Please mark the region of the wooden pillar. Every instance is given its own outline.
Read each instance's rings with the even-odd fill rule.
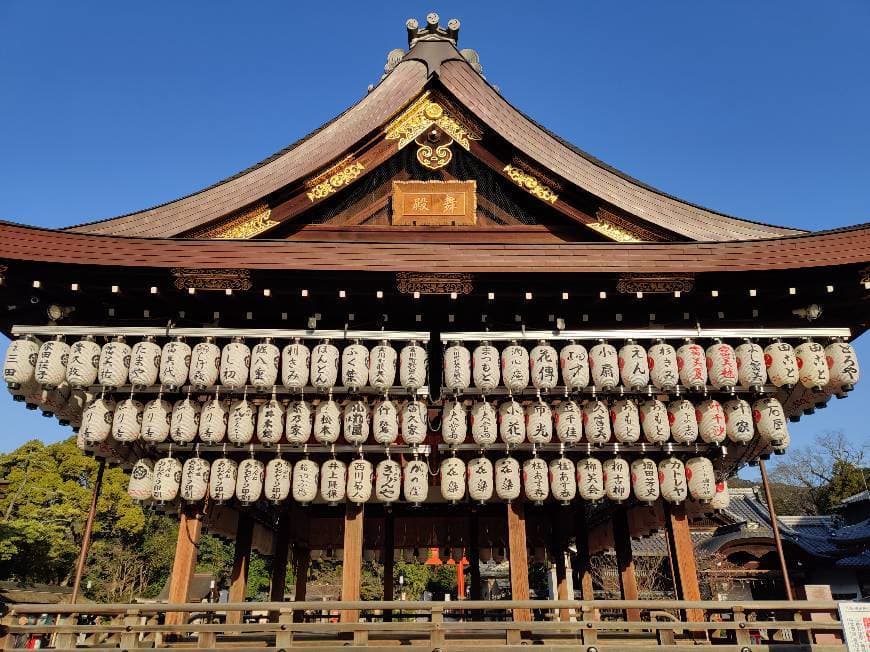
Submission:
[[[273,547],[273,558],[270,582],[270,600],[274,602],[283,602],[285,598],[286,575],[288,563],[290,532],[291,533],[289,513],[281,513],[278,529],[274,532]]]
[[[90,546],[97,509],[106,463],[105,458],[101,458],[99,464],[94,486],[92,492],[92,497],[90,506],[86,521],[81,547],[75,570],[73,584],[72,595],[70,601],[71,604],[76,604],[80,589],[81,582]]]
[[[631,539],[627,508],[623,506],[618,506],[615,511],[613,517],[613,541],[618,567],[618,574],[622,598],[624,600],[639,600],[639,594],[631,544]],[[626,609],[626,620],[636,622],[641,620],[640,609]]]
[[[178,534],[170,579],[168,602],[172,604],[187,603],[190,585],[196,565],[198,547],[202,524],[201,513],[198,507],[182,507]],[[177,625],[186,622],[187,614],[180,612],[168,612],[165,619],[166,625]]]
[[[554,551],[556,576],[557,584],[556,589],[556,600],[570,600],[574,597],[569,595],[569,589],[565,553],[564,548],[560,547]],[[559,610],[559,620],[564,621],[570,621],[571,609],[564,608]]]
[[[228,603],[240,603],[245,601],[251,550],[254,521],[249,515],[240,512],[237,523],[233,565],[231,573],[228,595]],[[242,611],[227,611],[226,620],[228,624],[241,623]]]
[[[470,574],[470,600],[481,600],[480,552],[479,535],[479,520],[478,515],[475,511],[470,517],[469,524],[469,535],[468,554]]]
[[[358,601],[360,597],[361,566],[363,559],[363,531],[364,515],[362,506],[347,502],[344,523],[344,533],[341,600],[348,601]],[[358,622],[358,610],[342,610],[340,619],[342,623]]]
[[[515,500],[507,505],[508,538],[511,591],[512,600],[529,600],[528,555],[527,551],[524,504]],[[514,621],[531,621],[531,609],[514,609],[513,616]]]
[[[667,504],[666,509],[666,521],[669,545],[675,571],[674,581],[678,599],[690,601],[700,600],[700,594],[694,549],[684,504],[676,505]],[[686,619],[692,621],[701,621],[705,618],[703,611],[699,609],[686,609]]]
[[[383,558],[383,570],[384,574],[383,587],[383,599],[387,601],[395,600],[394,589],[395,544],[394,531],[394,517],[392,511],[387,511],[384,517],[384,532],[383,543],[384,547]],[[389,623],[392,619],[392,610],[385,610],[384,615],[384,620]]]
[[[310,563],[310,549],[303,547],[296,547],[294,550],[294,569],[295,577],[294,602],[302,602],[306,600],[308,572]],[[293,618],[294,622],[304,622],[304,613],[295,609]]]
[[[588,531],[586,517],[586,507],[583,503],[577,511],[575,522],[575,539],[577,551],[576,567],[578,584],[580,588],[582,600],[594,600],[594,592],[589,550]]]

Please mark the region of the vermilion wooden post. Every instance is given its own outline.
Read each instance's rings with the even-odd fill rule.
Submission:
[[[614,547],[616,554],[621,593],[624,600],[639,600],[639,594],[631,544],[631,539],[627,511],[625,507],[619,506],[613,514],[613,527]],[[627,620],[634,622],[641,620],[640,609],[626,609]]]
[[[198,507],[182,507],[180,518],[179,528],[170,581],[168,600],[170,604],[183,603],[188,601],[189,589],[196,565],[198,547],[202,524],[202,515]],[[187,614],[180,612],[167,612],[165,622],[169,625],[177,625],[186,621]]]
[[[527,549],[524,506],[521,502],[515,501],[507,505],[509,560],[512,600],[529,600],[528,554]],[[531,621],[531,611],[528,609],[513,609],[513,621]]]
[[[348,601],[357,601],[360,597],[361,566],[363,559],[363,527],[364,515],[362,506],[347,502],[344,523],[344,541],[342,571],[342,583],[341,600]],[[344,623],[358,622],[358,610],[342,610],[340,620]]]
[[[694,549],[684,504],[676,505],[666,505],[668,540],[676,573],[675,582],[679,599],[690,601],[700,600],[700,593]],[[701,621],[705,618],[703,611],[698,609],[686,609],[686,619],[693,621]]]

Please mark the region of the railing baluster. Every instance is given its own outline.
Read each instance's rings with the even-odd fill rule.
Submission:
[[[279,614],[278,618],[278,622],[280,626],[280,631],[276,633],[275,642],[276,648],[285,650],[293,645],[293,640],[294,634],[293,630],[294,616],[294,610],[290,609],[282,609]]]

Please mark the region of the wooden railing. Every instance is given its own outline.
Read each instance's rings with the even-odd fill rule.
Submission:
[[[178,647],[197,651],[224,647],[265,651],[287,650],[292,647],[316,647],[319,652],[348,652],[348,648],[378,649],[407,644],[441,652],[465,650],[472,646],[479,652],[496,652],[501,648],[531,643],[590,652],[662,650],[700,643],[735,652],[766,650],[845,651],[835,603],[826,601],[767,601],[753,602],[683,601],[607,601],[466,601],[460,602],[372,601],[146,604],[11,605],[0,626],[0,650],[25,646],[28,638],[39,636],[43,646],[61,650],[83,648],[95,650]],[[358,611],[358,622],[339,622],[340,611]],[[226,612],[242,612],[241,624],[225,624]],[[626,610],[640,610],[640,620],[624,621]],[[519,617],[531,611],[534,621],[513,620],[515,610]]]

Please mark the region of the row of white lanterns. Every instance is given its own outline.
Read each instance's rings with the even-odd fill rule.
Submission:
[[[619,387],[637,390],[652,386],[663,391],[672,391],[679,386],[700,390],[709,385],[716,390],[728,390],[738,386],[757,389],[769,383],[778,387],[802,385],[808,388],[832,387],[840,391],[849,391],[859,379],[859,369],[854,349],[845,341],[838,339],[825,346],[809,339],[795,347],[780,339],[764,347],[748,339],[735,348],[719,339],[705,349],[689,338],[677,349],[660,339],[647,349],[630,339],[619,350],[603,339],[588,350],[582,344],[571,342],[558,350],[542,339],[530,351],[516,340],[500,351],[490,343],[482,342],[472,352],[461,342],[450,342],[444,353],[444,385],[449,392],[461,393],[473,386],[484,393],[493,391],[501,385],[511,392],[519,392],[531,386],[542,391],[552,390],[562,384],[568,392],[592,387],[599,391],[611,391]]]
[[[403,464],[388,457],[375,464],[361,457],[347,462],[332,458],[320,464],[306,457],[294,463],[279,456],[264,463],[253,457],[237,462],[227,457],[220,457],[211,462],[198,456],[183,461],[171,456],[154,461],[138,459],[131,472],[128,493],[135,500],[153,500],[164,503],[179,499],[194,503],[208,498],[220,504],[235,498],[245,506],[263,499],[277,504],[291,499],[303,505],[319,498],[328,503],[377,501],[386,504],[402,501],[420,505],[429,498],[429,468],[427,462],[416,458]],[[453,503],[468,499],[482,504],[491,500],[512,501],[523,497],[537,504],[552,499],[567,504],[577,498],[594,502],[606,499],[618,503],[634,498],[641,503],[653,503],[661,498],[671,503],[681,503],[690,498],[703,503],[728,501],[723,483],[717,481],[713,464],[707,457],[696,456],[684,461],[672,455],[659,461],[644,457],[631,461],[619,456],[604,460],[588,457],[575,462],[564,455],[548,461],[535,455],[521,463],[511,455],[493,461],[482,455],[467,462],[458,457],[447,457],[440,463],[439,473],[441,498]]]
[[[470,412],[462,400],[446,400],[441,415],[442,441],[451,446],[462,445],[470,437],[478,446],[533,444],[547,444],[555,439],[565,445],[618,443],[685,444],[721,444],[726,441],[746,445],[757,434],[764,443],[783,450],[790,441],[784,409],[776,398],[766,396],[751,403],[736,398],[723,403],[710,398],[696,405],[684,398],[666,404],[656,398],[638,402],[627,398],[607,402],[597,399],[584,401],[562,400],[554,409],[541,399],[524,407],[514,399],[496,404],[484,400],[473,403]],[[274,397],[257,405],[247,397],[229,402],[216,397],[202,404],[189,397],[171,403],[159,397],[144,404],[131,397],[116,404],[111,398],[99,397],[85,408],[81,421],[81,432],[87,443],[100,443],[111,437],[120,442],[144,441],[152,445],[170,441],[182,445],[197,441],[213,445],[227,441],[240,447],[255,440],[266,445],[285,443],[298,446],[313,440],[325,446],[338,442],[341,434],[349,445],[362,445],[372,438],[378,444],[391,445],[401,439],[405,445],[422,445],[428,432],[426,403],[413,399],[402,404],[389,400],[378,401],[372,408],[363,400],[349,400],[342,406],[330,398],[314,405],[304,400],[282,401]]]
[[[110,389],[130,384],[136,386],[162,385],[172,390],[188,384],[201,388],[219,385],[229,390],[239,390],[248,385],[266,391],[280,384],[291,390],[300,391],[308,385],[325,392],[339,384],[352,389],[369,386],[382,392],[393,388],[398,374],[400,387],[416,392],[427,384],[428,353],[417,341],[408,342],[398,353],[386,339],[371,349],[356,341],[340,350],[326,339],[310,348],[299,338],[280,349],[269,337],[251,347],[240,337],[235,337],[221,348],[209,336],[192,347],[180,336],[161,346],[152,335],[130,347],[121,335],[101,346],[90,335],[68,345],[61,336],[41,344],[35,338],[27,336],[13,341],[7,351],[3,371],[5,381],[13,390],[33,382],[52,388],[65,382],[74,388],[99,385]]]

